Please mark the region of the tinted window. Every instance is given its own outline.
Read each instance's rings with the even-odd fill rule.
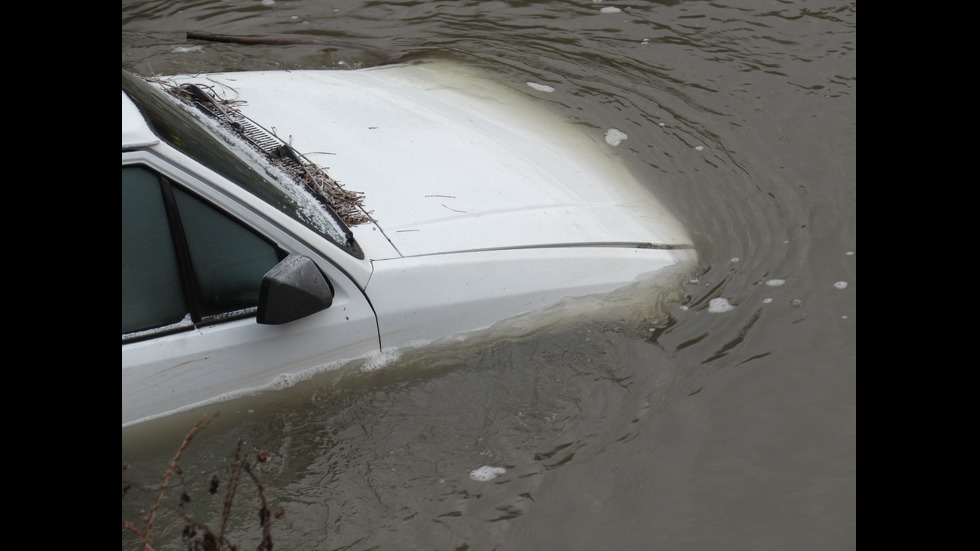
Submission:
[[[177,323],[189,312],[180,280],[177,258],[159,181],[155,173],[139,168],[123,168],[122,189],[122,332],[124,333]]]
[[[264,274],[277,264],[278,258],[275,248],[253,233],[201,201],[176,188],[174,194],[187,240],[190,259],[199,295],[202,316],[212,316],[257,306],[260,283]]]
[[[122,179],[123,193],[123,333],[159,328],[180,328],[180,322],[187,326],[216,319],[254,314],[262,276],[278,262],[280,255],[276,247],[212,206],[144,167],[123,167]]]

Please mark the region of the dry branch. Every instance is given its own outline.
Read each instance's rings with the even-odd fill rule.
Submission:
[[[243,442],[239,439],[234,455],[225,496],[222,503],[221,522],[219,530],[215,533],[204,523],[196,520],[183,510],[184,503],[191,500],[186,493],[182,494],[179,507],[164,502],[163,497],[173,474],[184,474],[178,463],[191,440],[218,414],[201,420],[188,432],[169,464],[159,487],[144,529],[140,528],[124,517],[122,521],[122,530],[135,533],[141,542],[143,551],[153,551],[152,542],[152,528],[158,512],[162,508],[175,513],[187,523],[182,536],[188,542],[188,549],[220,550],[241,548],[227,541],[225,534],[231,515],[236,495],[240,488],[241,476],[243,472],[250,478],[257,488],[261,504],[258,513],[259,521],[262,531],[262,538],[257,551],[271,551],[273,547],[271,531],[271,515],[264,487],[252,469],[252,465],[242,453]],[[149,497],[151,492],[138,486],[124,478],[124,499],[129,488],[134,486]],[[209,493],[214,494],[217,489],[217,474],[211,478]],[[269,460],[265,451],[259,451],[255,460],[261,463]],[[282,510],[275,512],[275,518],[282,518]]]
[[[248,45],[318,45],[341,49],[352,49],[357,50],[383,61],[390,61],[400,56],[399,53],[354,43],[313,39],[287,39],[263,37],[248,37],[195,32],[187,32],[187,39]]]
[[[363,193],[345,189],[342,184],[330,177],[323,168],[309,161],[306,157],[292,149],[288,144],[273,133],[269,132],[240,113],[237,106],[241,101],[222,98],[212,87],[201,85],[191,85],[177,86],[161,80],[155,80],[173,96],[190,105],[202,106],[215,114],[215,119],[231,131],[240,136],[266,158],[268,162],[317,195],[322,196],[342,221],[349,226],[370,222],[372,218],[363,210]],[[260,146],[255,139],[261,139],[267,135],[279,143],[278,147],[273,148]],[[245,130],[250,128],[257,136],[250,136]]]
[[[143,538],[144,548],[149,548],[149,541],[153,524],[162,501],[171,476],[178,471],[179,467],[177,463],[187,446],[196,434],[205,428],[219,413],[216,413],[212,416],[203,418],[188,432],[172,459],[165,474],[158,493],[150,512]]]

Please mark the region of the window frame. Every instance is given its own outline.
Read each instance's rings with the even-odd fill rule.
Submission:
[[[201,187],[185,183],[197,179],[179,170],[169,163],[145,151],[123,152],[122,168],[143,168],[151,172],[158,180],[177,257],[179,276],[188,309],[187,315],[180,322],[122,334],[123,344],[156,338],[212,325],[256,317],[257,306],[216,314],[202,315],[198,285],[194,276],[190,249],[173,193],[174,186],[208,206],[238,225],[244,230],[251,232],[274,249],[278,262],[286,257],[289,253],[278,243],[252,225],[200,192]]]

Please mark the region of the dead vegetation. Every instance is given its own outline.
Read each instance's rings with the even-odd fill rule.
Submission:
[[[360,44],[330,40],[324,40],[313,37],[301,38],[292,38],[258,37],[223,35],[201,32],[186,32],[187,40],[196,40],[247,45],[308,45],[325,46],[335,49],[347,49],[359,51],[383,63],[390,63],[405,55],[401,52],[391,51]]]
[[[254,472],[254,463],[242,453],[242,442],[239,441],[234,453],[230,471],[224,481],[224,498],[221,504],[220,526],[216,529],[185,512],[185,505],[193,501],[183,482],[184,470],[180,464],[181,458],[193,438],[210,423],[216,414],[200,421],[189,431],[176,451],[163,475],[159,486],[151,488],[142,486],[126,477],[127,465],[123,463],[122,492],[123,499],[137,499],[142,497],[150,501],[149,511],[140,508],[139,519],[122,518],[122,531],[134,533],[141,542],[143,551],[154,551],[153,543],[156,525],[163,521],[161,514],[165,512],[173,513],[166,520],[183,522],[182,540],[187,546],[188,551],[237,551],[241,547],[227,540],[226,534],[235,499],[239,493],[243,475],[255,485],[260,503],[258,518],[261,534],[258,551],[271,551],[273,547],[271,528],[272,517],[281,518],[285,512],[281,509],[271,514],[265,493],[265,489]],[[208,493],[215,496],[221,490],[222,480],[218,474],[213,474],[208,485]],[[261,463],[268,460],[265,451],[258,451],[253,461]],[[180,487],[180,496],[172,497],[177,489],[171,486]],[[174,484],[175,477],[181,484]]]
[[[287,142],[242,114],[238,107],[244,101],[226,98],[214,86],[202,83],[179,85],[157,78],[152,80],[163,87],[170,94],[188,105],[200,109],[211,116],[229,131],[240,137],[271,164],[318,197],[322,197],[342,221],[350,227],[371,221],[370,217],[363,207],[363,193],[348,190],[340,183],[328,175],[325,170],[292,148]],[[222,89],[233,90],[229,85],[221,84]]]

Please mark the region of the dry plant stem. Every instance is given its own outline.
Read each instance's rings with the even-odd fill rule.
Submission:
[[[252,37],[225,35],[197,32],[186,32],[186,39],[249,45],[319,45],[340,48],[355,49],[372,56],[382,61],[390,61],[400,56],[401,52],[394,52],[368,46],[346,42],[330,41],[314,39],[284,39],[264,37]]]
[[[123,518],[122,523],[122,529],[132,532],[138,536],[143,543],[143,551],[155,551],[149,542],[148,536],[149,532],[144,532],[127,520]],[[200,529],[208,530],[207,525],[193,518],[185,512],[179,509],[162,503],[162,506],[181,517],[185,521]]]
[[[247,462],[243,462],[246,473],[251,477],[257,488],[259,493],[261,503],[260,516],[263,534],[262,541],[258,549],[272,549],[270,514],[264,491],[264,487],[253,472]]]
[[[209,424],[211,420],[219,415],[216,413],[210,417],[204,417],[189,431],[172,459],[164,476],[156,499],[151,509],[143,537],[144,549],[152,549],[149,545],[151,530],[170,478],[172,474],[176,472],[177,463],[183,452],[194,436]]]
[[[252,465],[247,458],[242,456],[243,441],[239,440],[235,452],[223,505],[220,530],[216,535],[203,523],[194,519],[182,509],[184,500],[178,508],[164,502],[163,497],[173,474],[182,474],[178,463],[193,437],[204,428],[217,414],[201,419],[188,433],[171,460],[163,479],[157,491],[153,506],[147,518],[146,530],[142,530],[127,519],[122,518],[122,529],[136,534],[142,543],[142,551],[155,551],[151,544],[153,524],[161,507],[173,512],[189,524],[185,529],[185,537],[194,537],[193,529],[187,536],[187,530],[192,526],[205,532],[204,539],[193,541],[193,548],[222,549],[229,545],[224,536],[230,518],[235,497],[240,486],[242,472],[246,473],[256,485],[261,503],[259,519],[262,529],[262,538],[256,551],[272,551],[271,520],[273,516],[270,512],[264,487],[252,469]],[[127,489],[133,488],[149,497],[155,493],[148,488],[142,488],[135,483],[124,478],[123,481]],[[257,460],[264,463],[267,459],[265,452],[259,452]],[[237,549],[237,546],[231,545],[229,549]],[[276,513],[277,519],[282,514]],[[210,493],[216,493],[214,488]]]
[[[238,486],[243,464],[246,462],[240,459],[240,454],[243,441],[239,440],[235,455],[235,461],[232,467],[232,472],[229,478],[227,491],[224,503],[224,507],[221,520],[221,526],[218,535],[219,541],[223,541],[226,526],[231,514],[231,510],[235,494]]]
[[[137,535],[143,543],[143,551],[154,551],[154,549],[147,540],[148,538],[144,535],[146,534],[128,520],[122,519],[122,529],[130,531]]]
[[[124,517],[122,520],[122,530],[134,533],[143,543],[143,551],[154,551],[152,546],[149,543],[149,531],[142,530]],[[172,506],[164,502],[159,505],[174,513],[182,518],[188,523],[200,529],[208,530],[208,527],[203,523],[193,518],[184,511],[178,508]],[[144,495],[150,493],[138,488]],[[135,484],[124,479],[124,482],[128,482],[136,488]]]
[[[287,142],[273,132],[273,136],[285,145],[273,151],[267,151],[257,144],[250,142],[256,151],[265,156],[266,160],[292,178],[296,182],[325,197],[330,206],[343,222],[350,226],[354,226],[373,221],[368,212],[364,210],[362,193],[349,190],[332,178],[320,167],[310,162],[292,149]],[[243,101],[223,99],[212,87],[207,87],[211,97],[202,97],[203,91],[195,92],[193,87],[186,89],[159,79],[153,79],[175,97],[189,105],[206,105],[212,107],[223,115],[225,119],[217,118],[225,127],[239,134],[241,130],[235,130],[228,121],[235,120],[240,114],[236,106]],[[224,88],[235,89],[225,84],[215,83]],[[204,104],[198,102],[205,99]]]

